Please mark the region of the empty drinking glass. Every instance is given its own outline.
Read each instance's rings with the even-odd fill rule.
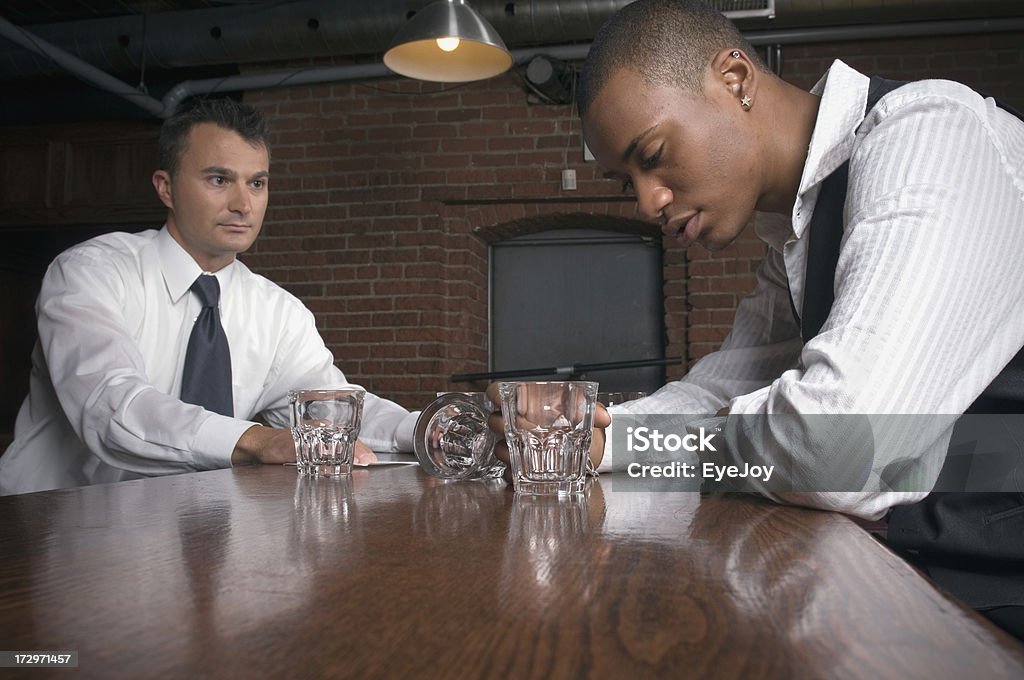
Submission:
[[[513,482],[517,493],[565,495],[584,491],[598,385],[596,382],[571,381],[525,382],[503,382],[499,386],[507,445],[509,449]]]
[[[361,424],[362,409],[365,392],[361,387],[331,390],[300,390],[289,392],[292,432],[296,448],[296,462],[300,474],[316,476],[332,476],[346,475],[351,472],[355,447]]]
[[[436,477],[453,480],[491,478],[502,477],[506,466],[496,459],[493,452],[497,437],[488,429],[487,420],[494,408],[484,392],[450,392],[439,394],[437,399],[422,411],[416,423],[414,438],[414,451],[419,462],[425,471]]]

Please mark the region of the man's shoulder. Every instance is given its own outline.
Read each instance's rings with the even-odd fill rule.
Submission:
[[[306,310],[304,303],[295,295],[279,284],[262,275],[252,271],[241,261],[237,259],[236,264],[237,270],[235,274],[245,289],[253,294],[254,298],[260,300],[261,304],[277,306],[284,306],[298,308]]]
[[[950,80],[938,79],[927,79],[906,82],[883,96],[876,107],[880,120],[894,115],[913,116],[933,116],[947,114],[958,114],[966,109],[975,110],[981,119],[986,115],[984,96],[965,84]]]
[[[54,261],[95,261],[108,262],[112,260],[137,258],[139,251],[154,240],[160,232],[152,229],[139,232],[110,232],[96,236],[73,246],[62,252]]]

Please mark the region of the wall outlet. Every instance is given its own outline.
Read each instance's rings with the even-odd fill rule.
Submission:
[[[577,186],[576,181],[576,171],[573,169],[564,169],[561,174],[561,189],[568,191],[576,190]]]

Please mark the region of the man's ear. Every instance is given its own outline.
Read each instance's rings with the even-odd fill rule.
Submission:
[[[164,170],[156,170],[152,177],[152,183],[162,203],[169,209],[173,209],[173,204],[172,183],[170,175]]]
[[[745,52],[736,48],[727,48],[720,51],[714,58],[711,65],[711,73],[717,83],[728,90],[730,94],[744,110],[750,110],[753,106],[756,99],[758,83],[757,69]]]

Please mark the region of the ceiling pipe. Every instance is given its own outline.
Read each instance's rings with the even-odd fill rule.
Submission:
[[[775,0],[776,19],[782,19],[780,28],[794,28],[810,26],[900,22],[995,18],[1001,16],[1021,16],[1024,12],[1018,0]],[[764,28],[767,22],[757,22],[756,28]]]
[[[266,89],[272,88],[385,77],[393,75],[383,64],[366,64],[312,68],[270,72],[258,74],[247,74],[197,80],[188,80],[177,84],[164,95],[162,105],[166,117],[170,116],[186,98],[196,95]]]
[[[157,116],[163,116],[165,112],[163,103],[116,78],[75,56],[38,37],[0,17],[0,36],[4,37],[32,52],[51,60],[59,66],[84,80],[121,97]]]
[[[11,23],[0,17],[0,35],[53,62],[80,78],[121,97],[158,117],[167,119],[188,96],[362,79],[387,77],[391,73],[382,63],[297,69],[181,82],[168,91],[162,101],[155,99],[79,58]],[[862,26],[850,26],[745,32],[745,36],[755,45],[776,45],[781,44],[981,33],[1024,30],[1024,18],[942,21]],[[521,65],[539,54],[565,60],[584,58],[589,50],[588,44],[526,48],[512,51],[514,62]]]
[[[890,38],[974,34],[1024,30],[1024,18],[1018,19],[921,22],[887,25],[854,26],[778,31],[752,31],[743,34],[754,46],[881,39]],[[185,81],[172,88],[164,97],[163,107],[169,116],[186,97],[197,95],[273,88],[277,87],[393,76],[383,64],[315,68]],[[518,49],[511,52],[515,65],[526,64],[536,56],[545,56],[563,60],[576,60],[586,58],[590,44],[575,44]]]
[[[744,32],[744,36],[754,45],[765,45],[870,40],[935,36],[966,35],[1017,31],[1024,30],[1024,17],[1012,18],[913,22],[890,24],[839,26],[818,28],[811,27],[777,30],[768,30]]]
[[[109,73],[138,72],[143,62],[151,69],[168,69],[218,64],[249,64],[346,55],[382,54],[412,12],[422,9],[430,0],[295,0],[191,10],[131,15],[26,26],[32,33]],[[775,0],[776,16],[774,20],[737,20],[742,30],[775,29],[855,23],[965,19],[1024,15],[1021,3],[1010,0],[856,0]],[[509,48],[590,41],[604,22],[631,0],[473,0],[473,7],[496,29]],[[0,44],[0,77],[13,79],[37,76],[53,66],[47,61]]]
[[[120,73],[139,69],[144,57],[148,69],[168,69],[226,63],[240,64],[349,55],[383,53],[413,12],[421,10],[430,0],[376,0],[370,1],[302,0],[257,5],[155,13],[33,25],[28,27],[35,34],[109,72]],[[605,20],[631,0],[474,0],[473,7],[503,36],[515,37],[510,45],[558,44],[580,40],[591,40]],[[48,64],[16,50],[3,50],[0,44],[0,77],[16,78],[45,71]]]
[[[162,106],[168,117],[186,99],[190,96],[272,88],[387,77],[395,75],[382,63],[373,64],[336,66],[290,70],[183,81],[173,87],[164,95]],[[561,59],[583,59],[589,50],[589,44],[576,45],[561,45],[513,50],[511,54],[516,65],[525,64],[538,55]]]

